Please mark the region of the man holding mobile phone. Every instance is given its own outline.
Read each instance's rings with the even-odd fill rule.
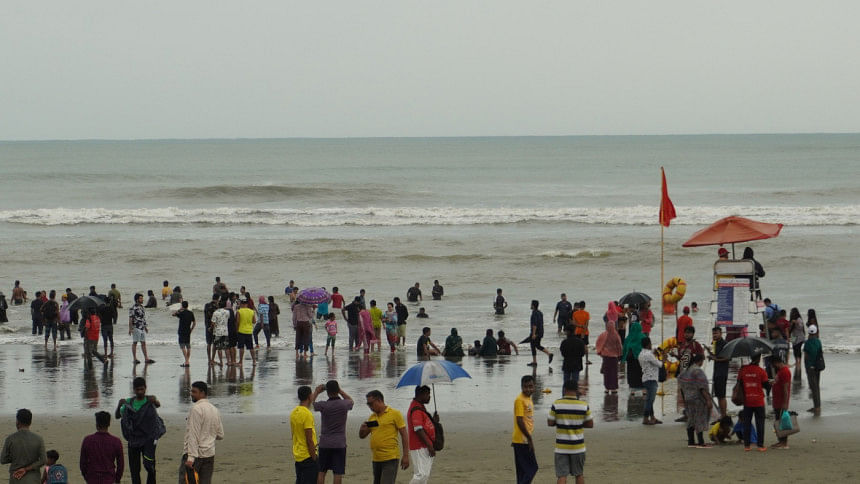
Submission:
[[[405,470],[409,467],[408,435],[406,424],[401,413],[385,404],[383,394],[376,389],[366,394],[366,403],[373,413],[366,422],[362,423],[359,432],[359,437],[363,439],[370,435],[370,446],[372,453],[374,484],[394,484],[396,480],[399,459],[401,468]],[[399,433],[402,450],[402,457],[397,443]]]

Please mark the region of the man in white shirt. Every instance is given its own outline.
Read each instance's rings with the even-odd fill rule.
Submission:
[[[191,397],[194,404],[188,413],[184,445],[184,454],[180,468],[180,478],[193,469],[198,472],[198,484],[211,484],[214,471],[215,447],[215,441],[223,439],[224,433],[219,410],[208,401],[208,385],[202,381],[197,381],[192,384]]]

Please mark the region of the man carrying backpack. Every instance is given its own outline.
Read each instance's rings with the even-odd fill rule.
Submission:
[[[156,442],[166,431],[164,424],[156,410],[161,404],[155,396],[146,394],[146,379],[137,376],[133,381],[134,397],[120,400],[115,413],[115,417],[121,420],[122,432],[128,443],[129,467],[131,478],[133,484],[140,484],[141,459],[147,474],[147,484],[156,484]]]
[[[437,438],[436,424],[438,423],[438,415],[432,418],[424,406],[431,401],[431,388],[424,385],[416,388],[415,397],[409,407],[407,420],[408,428],[410,456],[414,471],[410,484],[426,484],[429,480],[431,470],[436,453],[435,446]]]

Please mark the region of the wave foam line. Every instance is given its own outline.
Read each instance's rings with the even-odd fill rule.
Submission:
[[[174,207],[129,209],[79,208],[0,210],[0,222],[46,226],[88,224],[196,224],[239,225],[246,224],[307,226],[311,227],[352,225],[363,226],[450,225],[507,224],[536,222],[543,223],[572,223],[610,225],[657,225],[658,207],[638,205],[625,207],[587,208],[524,208],[392,207],[278,209],[221,207],[215,208],[182,209]],[[769,222],[778,222],[793,226],[857,225],[860,220],[860,205],[826,205],[822,206],[711,206],[677,207],[678,218],[671,223],[682,225],[706,225],[720,218],[734,214]]]

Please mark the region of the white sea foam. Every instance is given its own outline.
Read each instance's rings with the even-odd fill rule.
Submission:
[[[507,224],[532,222],[547,223],[573,223],[611,225],[656,225],[658,209],[654,206],[637,205],[625,207],[585,208],[508,208],[502,207],[480,208],[445,207],[376,207],[354,208],[346,207],[291,209],[239,208],[230,207],[183,209],[174,207],[129,209],[83,208],[0,210],[0,222],[48,226],[86,224],[205,224],[228,225],[252,224],[271,225],[324,226],[356,225],[363,226],[452,225]],[[860,205],[824,205],[820,206],[710,206],[676,207],[678,217],[671,223],[681,225],[704,225],[724,216],[735,214],[760,220],[798,226],[855,225],[860,221]]]

